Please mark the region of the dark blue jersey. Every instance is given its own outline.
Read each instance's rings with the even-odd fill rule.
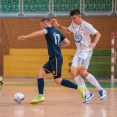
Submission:
[[[56,56],[61,55],[61,51],[60,46],[61,42],[65,39],[65,36],[61,35],[63,34],[57,30],[53,27],[48,27],[44,29],[47,31],[47,34],[45,34],[45,37],[47,44],[48,51],[49,57],[52,57]]]

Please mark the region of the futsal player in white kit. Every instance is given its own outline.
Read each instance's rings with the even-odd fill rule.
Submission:
[[[74,36],[75,43],[77,47],[77,50],[75,54],[72,62],[71,69],[70,73],[78,85],[84,85],[85,89],[85,98],[83,102],[84,103],[88,103],[93,96],[94,94],[88,90],[82,77],[86,78],[90,83],[96,87],[100,95],[100,100],[104,100],[106,97],[106,92],[100,85],[94,76],[90,73],[88,73],[87,68],[88,70],[89,63],[92,56],[93,50],[96,45],[98,42],[101,36],[99,32],[90,24],[82,19],[80,12],[78,9],[77,9],[70,11],[70,16],[72,20],[72,22],[68,28],[65,27],[59,24],[56,19],[53,19],[51,20],[53,24],[61,29],[65,32],[69,34],[72,32]],[[90,34],[94,35],[95,38],[93,42],[91,42]]]

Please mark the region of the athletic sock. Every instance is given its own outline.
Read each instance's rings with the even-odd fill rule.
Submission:
[[[97,81],[95,77],[91,74],[89,73],[87,77],[86,78],[87,80],[99,90],[102,90],[103,89]]]
[[[74,79],[78,86],[79,85],[83,85],[85,90],[85,95],[88,95],[89,94],[89,90],[87,88],[83,79],[79,74],[78,76],[74,78]]]
[[[62,85],[66,87],[77,89],[78,87],[79,86],[75,84],[68,80],[64,79],[62,79],[61,85]]]
[[[42,78],[38,78],[40,79],[37,79],[38,90],[39,94],[43,94],[44,84],[44,79]]]

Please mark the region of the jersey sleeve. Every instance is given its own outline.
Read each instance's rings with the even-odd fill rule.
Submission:
[[[71,24],[68,28],[68,29],[71,33],[72,31],[73,33],[74,25],[72,22]]]
[[[48,27],[43,29],[45,33],[45,35],[49,32],[49,28]]]
[[[43,30],[45,33],[46,35],[48,33],[47,29],[43,29]]]
[[[88,23],[87,28],[88,33],[93,35],[99,32],[90,24],[89,25]]]
[[[63,41],[66,37],[61,33],[60,32],[61,41]]]

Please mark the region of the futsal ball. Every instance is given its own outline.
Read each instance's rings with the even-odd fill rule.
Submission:
[[[16,93],[14,96],[14,101],[18,102],[16,103],[21,103],[25,98],[24,94],[20,93]]]

